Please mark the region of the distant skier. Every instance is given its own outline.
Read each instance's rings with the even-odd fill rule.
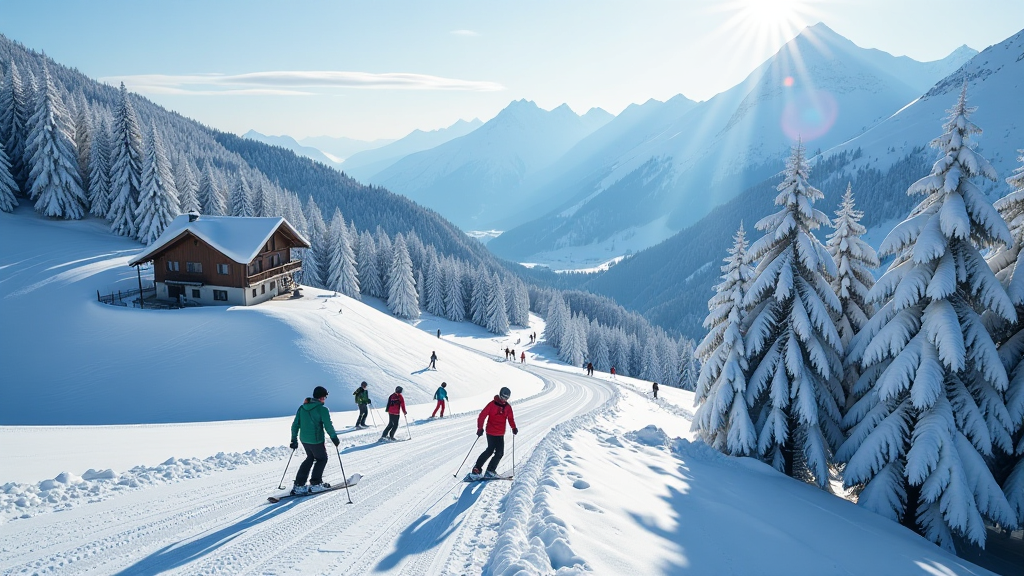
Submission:
[[[520,357],[521,364],[524,364],[526,358],[525,351],[522,351]]]
[[[614,366],[613,365],[610,369],[610,373],[612,378],[615,379],[616,377],[616,371]]]
[[[447,399],[446,382],[442,382],[440,386],[436,391],[434,397],[437,402],[437,404],[430,418],[434,418],[439,410],[443,419],[444,415],[446,401]]]
[[[588,361],[586,369],[588,377],[589,376],[593,376],[594,370],[593,363],[589,362]]]
[[[291,437],[290,448],[296,450],[300,439],[307,456],[298,469],[292,492],[295,496],[321,492],[330,488],[330,485],[322,480],[322,475],[329,458],[324,443],[324,432],[326,431],[334,445],[338,446],[340,442],[331,421],[329,411],[324,404],[328,392],[323,386],[318,386],[314,389],[312,398],[307,398],[297,411],[291,427]],[[307,477],[310,481],[310,486],[306,486]]]
[[[366,419],[368,415],[368,405],[372,403],[367,390],[368,384],[364,380],[357,389],[353,393],[355,401],[359,410],[355,428],[367,428]]]
[[[407,414],[404,399],[402,395],[403,390],[402,386],[397,386],[394,393],[389,398],[386,407],[386,411],[389,415],[389,422],[382,434],[381,439],[382,441],[386,439],[395,440],[395,433],[399,426],[399,414]]]
[[[508,387],[502,387],[492,402],[488,403],[478,416],[477,427],[477,436],[482,436],[485,432],[484,423],[486,419],[487,447],[477,460],[471,474],[480,475],[483,465],[490,458],[485,477],[496,477],[496,469],[504,454],[504,437],[506,429],[506,420],[510,426],[514,435],[518,433],[511,406],[507,403],[511,393]]]
[[[505,360],[508,361],[509,359],[510,351],[508,347],[506,347],[504,351],[505,353]]]
[[[654,382],[652,388],[653,392],[653,396],[656,400],[658,396],[659,386],[657,382]]]
[[[432,351],[429,364],[428,367],[436,370],[436,362],[437,358],[436,351]]]
[[[439,329],[437,329],[437,338],[440,339],[441,337],[441,330]]]

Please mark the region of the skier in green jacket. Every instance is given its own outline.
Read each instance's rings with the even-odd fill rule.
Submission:
[[[312,398],[306,398],[304,404],[298,408],[292,424],[290,448],[296,450],[300,439],[306,454],[306,458],[299,467],[291,494],[300,495],[321,492],[330,488],[330,485],[322,480],[323,471],[328,461],[328,457],[324,443],[326,431],[334,445],[338,446],[340,442],[331,421],[329,411],[324,404],[329,392],[323,386],[318,386],[314,389]],[[307,476],[310,481],[310,486],[306,486]]]
[[[366,419],[368,415],[368,405],[372,403],[367,390],[368,385],[367,382],[363,381],[353,394],[359,411],[355,428],[367,428]]]

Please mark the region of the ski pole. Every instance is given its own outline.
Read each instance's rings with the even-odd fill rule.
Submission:
[[[463,463],[461,463],[457,470],[453,475],[453,477],[457,478],[458,473],[464,465],[470,455],[475,447],[475,445],[479,440],[481,436],[477,436],[467,455],[464,459]]]
[[[512,471],[512,475],[514,478],[515,474],[515,440],[516,434],[513,434],[512,443],[512,460],[513,464]]]
[[[338,447],[339,446],[335,446],[339,462],[343,476],[343,481],[345,484],[345,488],[348,499],[347,504],[352,504],[352,502],[348,486],[348,479],[345,473],[342,461],[340,457],[340,451]]]
[[[279,483],[279,489],[284,489],[283,483],[284,479],[287,474],[288,468],[293,457],[296,449],[293,449],[289,457],[288,462],[286,465],[286,468]]]
[[[376,417],[375,419],[374,411],[372,407],[368,407],[375,430],[377,428]]]
[[[412,439],[411,432],[408,422],[407,418],[407,414],[403,414],[403,417],[405,420],[408,435],[410,440]]]

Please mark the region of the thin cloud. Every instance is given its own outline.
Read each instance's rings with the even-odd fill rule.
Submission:
[[[172,94],[219,95],[307,95],[311,92],[296,90],[304,88],[337,88],[415,90],[498,91],[506,89],[503,85],[493,82],[456,79],[413,73],[375,73],[340,71],[269,71],[232,75],[218,74],[166,75],[157,74],[108,77],[100,80],[113,84],[121,82],[141,92]]]
[[[450,32],[452,35],[472,37],[477,37],[481,35],[477,32],[472,30],[464,29],[460,29],[458,30],[454,30]]]

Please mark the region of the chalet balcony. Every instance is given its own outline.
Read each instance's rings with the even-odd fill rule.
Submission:
[[[288,274],[301,269],[302,264],[301,260],[296,260],[284,264],[246,277],[246,285],[248,287],[269,280],[269,279]]]

